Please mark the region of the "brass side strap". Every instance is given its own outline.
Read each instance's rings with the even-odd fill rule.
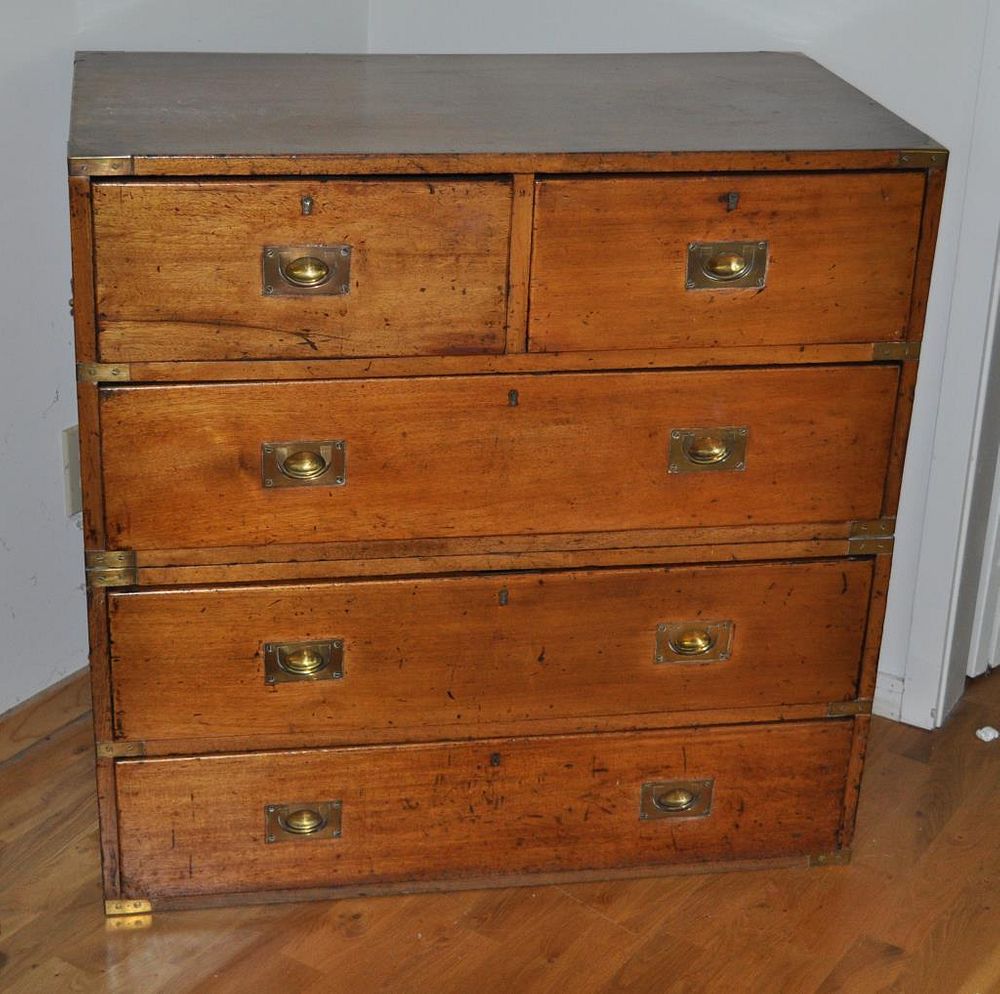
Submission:
[[[78,383],[85,383],[128,382],[131,378],[130,364],[78,363],[76,369]]]
[[[866,555],[889,554],[893,551],[895,522],[894,516],[870,521],[856,521],[851,523],[848,541],[848,555]]]
[[[129,550],[117,551],[85,551],[86,582],[88,587],[113,587],[135,585],[138,581],[138,574],[136,552]]]
[[[134,741],[127,742],[117,741],[97,742],[96,747],[96,754],[98,758],[116,758],[145,756],[145,743]]]
[[[921,346],[920,341],[891,341],[889,342],[878,342],[872,343],[872,361],[916,361],[920,358]]]

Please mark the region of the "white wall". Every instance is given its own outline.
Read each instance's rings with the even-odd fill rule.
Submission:
[[[914,656],[908,649],[918,575],[954,576],[960,512],[939,546],[920,554],[928,485],[934,480],[932,451],[946,357],[945,347],[988,10],[991,0],[841,0],[752,0],[725,8],[683,0],[509,0],[505,3],[449,0],[247,0],[237,6],[220,0],[35,0],[6,15],[0,42],[0,133],[8,137],[8,155],[0,157],[0,180],[19,195],[0,199],[1,231],[16,233],[0,241],[0,289],[7,363],[0,392],[0,456],[6,469],[0,506],[0,712],[85,662],[79,532],[63,515],[59,431],[74,421],[70,329],[65,300],[69,274],[63,160],[71,53],[74,48],[190,49],[196,50],[436,52],[802,50],[949,146],[952,156],[897,538],[897,551],[879,687],[882,710],[901,714],[904,679],[933,672],[941,677],[942,623]],[[962,378],[967,362],[958,356],[944,405],[963,414],[976,397]],[[919,693],[907,718],[925,724],[934,720]],[[25,258],[45,259],[44,269],[24,268]]]
[[[367,31],[367,0],[240,0],[239,5],[221,0],[34,0],[4,6],[0,32],[0,191],[0,327],[3,356],[0,371],[0,714],[86,663],[85,597],[82,586],[82,539],[78,520],[66,518],[63,493],[61,431],[76,422],[72,329],[68,306],[70,273],[65,158],[73,51],[87,48],[291,51],[365,51]]]

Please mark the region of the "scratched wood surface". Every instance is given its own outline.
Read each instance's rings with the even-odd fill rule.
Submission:
[[[398,380],[159,386],[102,389],[103,458],[107,528],[111,547],[137,550],[328,541],[809,522],[875,518],[881,511],[898,368],[885,366],[705,371],[701,372],[438,378]],[[261,482],[261,443],[294,440],[346,440],[347,485],[267,489]],[[671,429],[742,426],[749,430],[745,471],[667,473]]]
[[[748,346],[899,339],[906,330],[924,193],[923,174],[844,173],[782,176],[710,175],[689,177],[557,178],[538,182],[531,280],[529,350],[544,351],[738,345]],[[767,243],[767,274],[764,288],[687,290],[688,244],[737,242]]]
[[[507,270],[512,196],[509,181],[335,181],[311,178],[267,183],[240,182],[100,184],[94,186],[94,226],[99,349],[103,361],[195,359],[310,358],[329,356],[391,356],[503,352],[505,339]],[[263,293],[262,253],[265,247],[300,246],[303,258],[313,245],[351,246],[348,291],[342,295],[296,296]],[[302,197],[312,197],[311,213],[302,212]]]
[[[827,853],[837,848],[853,722],[840,720],[558,737],[537,737],[212,756],[122,760],[116,765],[123,897],[155,897],[449,879],[490,878],[534,872],[629,867]],[[267,842],[264,813],[266,805],[306,805],[337,800],[342,803],[342,837]],[[640,795],[644,782],[713,779],[711,806],[704,816],[641,820]]]
[[[1000,903],[1000,824],[994,814],[1000,784],[1000,751],[973,738],[973,730],[995,720],[1000,706],[1000,679],[976,680],[945,728],[932,734],[875,718],[862,792],[853,862],[845,867],[735,873],[165,913],[106,922],[102,907],[90,725],[80,718],[0,768],[0,985],[7,994],[39,994],[70,990],[87,994],[226,994],[294,988],[308,994],[447,994],[572,991],[576,994],[711,994],[736,990],[750,994],[997,994],[1000,990]]]
[[[812,563],[491,575],[473,577],[112,592],[109,599],[116,738],[136,740],[238,736],[252,729],[256,748],[278,735],[286,746],[325,736],[328,744],[547,733],[553,719],[576,718],[580,732],[613,715],[626,728],[631,716],[664,712],[824,703],[852,698],[856,691],[873,565],[870,559]],[[266,685],[262,644],[337,638],[343,642],[343,678]],[[653,659],[659,622],[731,622],[732,655],[712,663],[671,655],[661,664]],[[190,741],[185,751],[203,751]]]
[[[826,69],[801,54],[775,52],[546,55],[347,55],[81,52],[77,56],[70,144],[71,156],[109,156],[230,157],[238,165],[241,157],[303,159],[308,170],[316,156],[394,156],[403,159],[429,154],[593,153],[597,154],[696,151],[762,151],[938,148],[934,141]]]

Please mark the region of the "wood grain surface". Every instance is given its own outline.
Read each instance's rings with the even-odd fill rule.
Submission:
[[[347,55],[83,52],[77,55],[69,153],[73,157],[111,156],[225,157],[238,164],[241,157],[390,156],[401,158],[428,154],[597,153],[808,151],[937,148],[936,142],[813,61],[797,53],[607,54],[569,55]]]
[[[767,370],[359,381],[119,388],[102,389],[103,458],[108,536],[113,548],[151,549],[367,539],[786,523],[874,518],[880,514],[898,369],[878,366]],[[261,444],[296,439],[346,439],[347,485],[267,490],[261,482]],[[745,471],[667,474],[667,451],[671,429],[743,425],[750,431]]]
[[[537,185],[528,349],[542,351],[780,344],[900,339],[906,331],[924,188],[923,176],[914,172],[767,176],[732,175],[655,178],[543,179]],[[686,289],[688,243],[767,242],[768,262],[765,288],[694,290]],[[737,193],[739,205],[730,210],[725,198]]]
[[[94,218],[100,353],[104,361],[195,359],[316,358],[327,356],[396,356],[449,353],[503,352],[505,338],[507,269],[512,197],[510,183],[498,180],[344,181],[313,178],[275,182],[109,183],[94,186]],[[287,296],[263,294],[262,253],[265,246],[350,245],[350,291],[343,295]],[[312,213],[303,215],[301,197],[313,198]]]
[[[136,740],[238,736],[251,728],[258,747],[274,735],[326,736],[328,744],[547,733],[550,720],[829,702],[852,698],[856,689],[872,568],[870,559],[811,563],[539,574],[114,593],[110,597],[112,667],[117,737]],[[262,644],[338,638],[344,642],[343,679],[265,685]],[[735,628],[730,659],[654,662],[658,623],[729,621]]]
[[[198,893],[523,873],[584,866],[595,868],[825,852],[836,847],[853,722],[844,720],[618,735],[483,740],[478,742],[119,761],[117,771],[124,896],[146,897]],[[343,803],[341,839],[303,839],[268,845],[265,840],[264,806],[338,799]],[[713,778],[712,810],[705,817],[639,820],[639,798],[643,782]]]

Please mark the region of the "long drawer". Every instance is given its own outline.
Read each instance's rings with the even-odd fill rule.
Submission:
[[[124,896],[156,897],[293,888],[347,886],[378,882],[479,878],[577,868],[603,869],[821,853],[837,848],[853,723],[841,720],[670,732],[593,735],[364,748],[119,761],[117,767],[120,864]]]
[[[101,389],[102,452],[107,533],[113,548],[160,550],[269,544],[842,521],[880,517],[898,380],[898,367],[878,365],[637,373],[573,374],[125,387]]]
[[[822,562],[567,572],[226,588],[112,592],[109,599],[114,707],[118,737],[129,740],[199,740],[253,735],[258,745],[274,736],[327,744],[449,738],[585,729],[612,719],[625,724],[643,714],[833,702],[855,694],[871,581],[871,560],[832,560]]]
[[[557,351],[652,348],[671,346],[760,345],[869,341],[900,338],[907,324],[924,189],[923,174],[884,173],[798,174],[624,178],[546,178],[537,185],[528,347],[533,351]]]
[[[299,358],[502,352],[504,339],[511,191],[509,182],[497,180],[328,180],[308,178],[282,181],[145,182],[103,183],[93,188],[100,354],[105,361],[196,359]]]

